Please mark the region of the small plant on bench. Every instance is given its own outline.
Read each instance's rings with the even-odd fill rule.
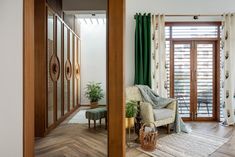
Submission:
[[[101,83],[89,82],[86,87],[86,89],[85,96],[89,99],[91,104],[91,108],[96,108],[98,105],[98,101],[102,99],[103,97],[104,99],[104,95],[102,87],[101,88]]]

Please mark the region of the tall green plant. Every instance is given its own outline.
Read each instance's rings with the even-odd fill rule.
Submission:
[[[86,90],[85,95],[90,101],[91,102],[97,102],[104,97],[103,88],[102,90],[101,83],[89,82],[86,87]]]
[[[135,117],[138,111],[137,104],[137,102],[133,101],[128,101],[126,104],[126,118],[130,118]]]

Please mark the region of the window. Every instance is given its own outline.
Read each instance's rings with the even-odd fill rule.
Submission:
[[[174,23],[166,23],[165,31],[166,43],[166,50],[167,74],[168,96],[175,97],[174,93],[177,87],[177,92],[184,96],[185,95],[189,97],[183,97],[183,98],[187,105],[181,105],[183,114],[183,110],[187,110],[186,114],[190,115],[192,109],[197,110],[195,112],[198,117],[199,112],[200,114],[198,107],[190,107],[190,97],[192,98],[190,93],[192,89],[190,88],[190,84],[187,89],[180,84],[179,80],[175,80],[175,77],[180,77],[180,79],[186,79],[186,72],[187,74],[187,81],[192,82],[191,78],[195,77],[195,80],[203,75],[203,79],[197,81],[197,91],[203,90],[204,86],[200,86],[200,84],[205,84],[216,87],[215,86],[212,78],[210,81],[212,82],[207,82],[206,78],[204,77],[205,73],[200,73],[200,69],[206,68],[210,68],[213,63],[215,69],[217,63],[214,63],[218,60],[212,60],[214,54],[207,55],[208,52],[212,53],[213,49],[211,46],[215,43],[214,49],[216,50],[217,45],[220,41],[221,31],[220,22],[203,23],[179,22]],[[209,107],[205,108],[205,111],[204,117],[209,117],[214,110],[212,106],[208,105],[210,107],[210,111],[207,112],[208,108]],[[192,76],[192,67],[191,62],[197,63],[194,69],[198,70],[197,75],[198,76]],[[220,100],[218,100],[221,108],[222,108],[222,90],[220,90]],[[192,103],[198,104],[200,95],[198,92],[198,98],[194,102],[192,99]],[[217,82],[220,87],[221,82],[221,78]],[[193,56],[194,50],[191,49],[197,49],[195,51],[197,55]],[[222,111],[220,113],[221,119],[223,116]],[[216,81],[214,73],[212,74],[213,77]],[[209,59],[210,63],[208,62],[203,62]],[[209,41],[212,44],[205,44]],[[206,94],[213,95],[212,90],[211,93]],[[188,64],[191,66],[183,66]],[[201,45],[200,42],[205,42]],[[178,74],[183,75],[181,76],[177,76]],[[189,56],[185,55],[186,52]],[[178,66],[181,69],[177,69]],[[214,117],[216,113],[213,113]],[[220,57],[222,52],[220,52]],[[221,65],[221,60],[219,64]]]

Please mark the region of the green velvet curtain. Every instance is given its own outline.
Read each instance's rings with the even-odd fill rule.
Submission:
[[[151,14],[136,14],[135,17],[136,22],[135,37],[135,84],[148,85],[150,88],[151,86]]]

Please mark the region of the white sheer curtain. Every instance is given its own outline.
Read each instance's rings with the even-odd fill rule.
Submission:
[[[223,90],[223,103],[224,115],[225,121],[223,122],[227,125],[231,125],[235,123],[235,99],[234,101],[235,95],[235,15],[231,14],[227,14],[223,16],[222,31],[222,35],[223,33],[222,40],[222,48],[223,52],[222,59],[222,71],[221,75],[223,80],[222,86]]]
[[[152,18],[152,23],[151,21],[152,26],[152,30],[151,28],[152,34],[152,79],[152,89],[156,91],[159,95],[163,97],[167,97],[167,84],[166,65],[166,61],[165,42],[165,16],[163,15],[154,15],[153,13]]]

